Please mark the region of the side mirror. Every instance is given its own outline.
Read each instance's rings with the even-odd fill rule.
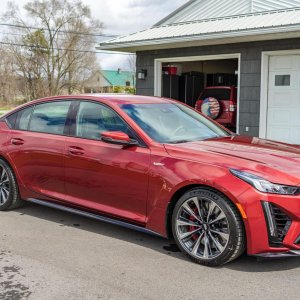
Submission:
[[[138,142],[135,140],[130,139],[130,138],[126,133],[118,131],[106,131],[108,132],[103,132],[99,135],[101,135],[101,140],[104,142],[112,144],[127,146],[133,146],[138,145]]]

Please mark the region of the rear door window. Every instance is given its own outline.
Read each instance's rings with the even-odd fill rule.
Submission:
[[[28,127],[31,115],[33,110],[33,106],[32,106],[18,112],[18,117],[16,122],[15,129],[20,130],[28,130]]]
[[[29,128],[30,131],[46,133],[52,134],[63,135],[66,122],[71,102],[72,101],[58,101],[54,102],[50,102],[36,105],[30,119]]]
[[[26,108],[25,108],[18,111],[10,115],[6,118],[6,120],[10,128],[18,130],[27,130],[33,108],[33,106],[31,106]]]

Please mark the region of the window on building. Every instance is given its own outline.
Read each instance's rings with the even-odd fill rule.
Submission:
[[[275,86],[290,86],[291,79],[291,75],[275,75]]]

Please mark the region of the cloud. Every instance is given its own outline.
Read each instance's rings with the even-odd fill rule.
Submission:
[[[91,6],[93,15],[102,21],[105,26],[105,31],[114,33],[115,34],[124,35],[145,29],[153,25],[177,8],[187,2],[187,0],[167,0],[163,1],[159,0],[123,0],[120,5],[120,0],[113,0],[101,1],[101,6],[98,1],[90,0],[83,1]]]
[[[96,0],[82,0],[84,4],[88,5],[91,9],[93,17],[100,20],[104,25],[104,34],[125,35],[146,29],[150,27],[179,7],[187,2],[189,0]],[[117,55],[99,55],[101,64],[103,69],[111,69],[126,66],[128,58],[123,55]],[[0,14],[4,14],[8,0],[1,0]],[[17,5],[21,8],[29,1],[27,0],[14,0]],[[104,40],[100,38],[98,42],[103,41]]]
[[[128,7],[130,8],[135,7],[150,7],[159,5],[163,4],[161,0],[150,0],[152,1],[144,0],[131,0],[129,3]],[[165,3],[168,2],[175,2],[173,1],[165,1]]]

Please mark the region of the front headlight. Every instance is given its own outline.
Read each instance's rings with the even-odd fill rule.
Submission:
[[[265,193],[277,194],[284,195],[296,195],[300,194],[300,188],[296,186],[290,186],[272,183],[260,177],[250,173],[234,169],[230,169],[230,172],[235,176],[244,181],[248,183],[254,187],[258,190]]]

